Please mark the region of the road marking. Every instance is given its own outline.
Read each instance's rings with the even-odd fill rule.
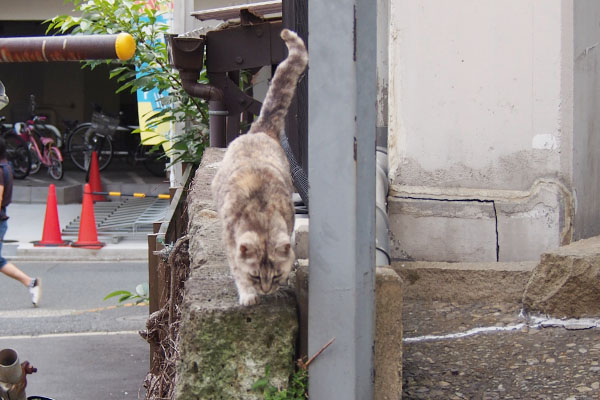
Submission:
[[[523,328],[528,325],[522,323],[521,324],[506,326],[500,326],[480,327],[468,330],[463,332],[455,333],[444,335],[428,335],[416,337],[403,338],[403,343],[410,343],[426,341],[455,339],[461,338],[478,334],[483,333],[506,331],[510,331],[519,330]]]
[[[443,335],[427,335],[415,337],[408,337],[403,339],[403,343],[411,343],[428,341],[456,339],[484,333],[511,331],[517,331],[526,327],[534,329],[549,328],[561,328],[569,330],[582,330],[587,329],[600,328],[600,319],[592,318],[583,318],[579,319],[573,318],[563,319],[535,316],[528,316],[521,310],[519,314],[519,318],[526,319],[526,323],[521,323],[504,326],[498,326],[478,327],[462,332]]]
[[[59,333],[48,334],[28,335],[4,336],[0,336],[0,340],[7,340],[41,338],[56,338],[75,337],[98,336],[105,336],[128,335],[139,335],[139,331],[117,331],[113,332],[107,331],[101,331],[97,332],[81,332]]]
[[[75,315],[79,315],[117,309],[123,307],[140,307],[147,306],[149,303],[142,303],[138,304],[132,303],[127,303],[125,304],[94,308],[85,310],[67,309],[54,309],[36,308],[5,311],[0,311],[0,319],[5,318],[32,318],[53,317],[57,317]]]

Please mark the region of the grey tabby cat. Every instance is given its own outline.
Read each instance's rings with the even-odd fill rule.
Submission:
[[[223,227],[223,239],[225,243],[228,262],[238,290],[240,305],[252,305],[259,303],[259,295],[271,294],[286,282],[295,258],[289,239],[293,230],[295,212],[292,200],[293,189],[288,161],[279,141],[279,136],[299,78],[307,65],[308,57],[303,41],[294,32],[284,29],[280,35],[289,49],[289,55],[278,67],[273,77],[259,116],[248,133],[237,138],[229,146],[219,169],[212,182],[213,195]]]

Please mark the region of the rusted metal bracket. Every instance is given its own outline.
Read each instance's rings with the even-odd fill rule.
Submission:
[[[245,112],[250,112],[256,115],[259,114],[262,103],[250,96],[246,94],[224,73],[215,74],[211,73],[208,73],[210,84],[221,89],[224,95],[224,100],[225,106],[230,115]]]
[[[228,72],[277,64],[282,61],[285,55],[285,46],[279,35],[282,29],[281,20],[250,25],[233,27],[222,30],[208,32],[206,36],[206,65],[208,73]]]

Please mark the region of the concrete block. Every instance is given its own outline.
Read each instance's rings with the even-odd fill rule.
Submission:
[[[57,204],[68,204],[81,203],[83,196],[83,185],[73,185],[69,186],[57,187],[56,190]]]
[[[15,186],[17,185],[13,186],[13,200],[12,198],[13,203],[31,203],[31,187],[25,186]]]
[[[48,194],[48,186],[13,186],[13,203],[46,203]],[[83,185],[79,185],[59,186],[55,186],[55,189],[57,204],[66,204],[81,203],[82,197]]]
[[[402,323],[403,288],[403,282],[399,275],[390,267],[378,267],[376,271],[376,304],[375,363],[375,400],[400,400],[402,396]],[[300,328],[299,353],[301,357],[307,356],[308,344],[308,261],[299,259],[299,267],[296,272],[295,279],[296,295],[298,302]]]
[[[403,282],[399,275],[390,267],[377,267],[376,274],[376,308],[375,355],[375,400],[402,400],[402,340],[403,336],[402,321],[403,291]]]
[[[424,262],[398,262],[392,264],[393,269],[401,276],[404,283],[404,300],[432,302],[433,301],[442,301],[457,304],[490,303],[519,303],[528,280],[537,262],[518,262],[460,263]]]
[[[498,244],[499,261],[537,261],[540,254],[571,240],[571,225],[573,213],[570,197],[559,182],[549,180],[536,182],[528,191],[411,187],[394,185],[390,191],[389,202],[389,214],[392,260],[459,262],[481,262],[496,261]]]
[[[308,236],[309,226],[309,218],[300,218],[297,216],[295,223],[293,238],[293,243],[294,249],[297,259],[308,259],[308,253],[309,249],[308,246],[309,240]]]
[[[35,186],[30,188],[31,192],[31,202],[45,203],[47,202],[48,190],[48,186]],[[56,190],[57,194],[57,205],[58,203],[58,192],[61,190]],[[59,203],[62,204],[64,203]]]
[[[264,375],[266,368],[270,368],[270,383],[278,387],[286,387],[289,377],[294,370],[295,348],[298,326],[295,296],[290,289],[280,291],[274,295],[261,298],[260,304],[248,307],[239,306],[237,292],[225,256],[221,242],[220,223],[216,216],[210,192],[210,182],[216,171],[216,167],[224,152],[217,149],[207,149],[200,167],[197,171],[188,198],[188,203],[191,274],[185,286],[184,299],[181,308],[179,343],[180,358],[177,365],[176,399],[262,399],[262,394],[249,391],[251,386]]]
[[[566,246],[561,247],[554,251],[543,254],[539,263],[534,270],[523,295],[523,305],[527,312],[539,313],[559,318],[600,317],[600,235],[592,238],[578,241]]]

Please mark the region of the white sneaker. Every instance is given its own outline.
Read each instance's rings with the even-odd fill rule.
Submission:
[[[29,288],[29,293],[30,293],[33,305],[36,307],[38,306],[41,298],[42,293],[41,280],[40,278],[34,278],[30,287]]]

